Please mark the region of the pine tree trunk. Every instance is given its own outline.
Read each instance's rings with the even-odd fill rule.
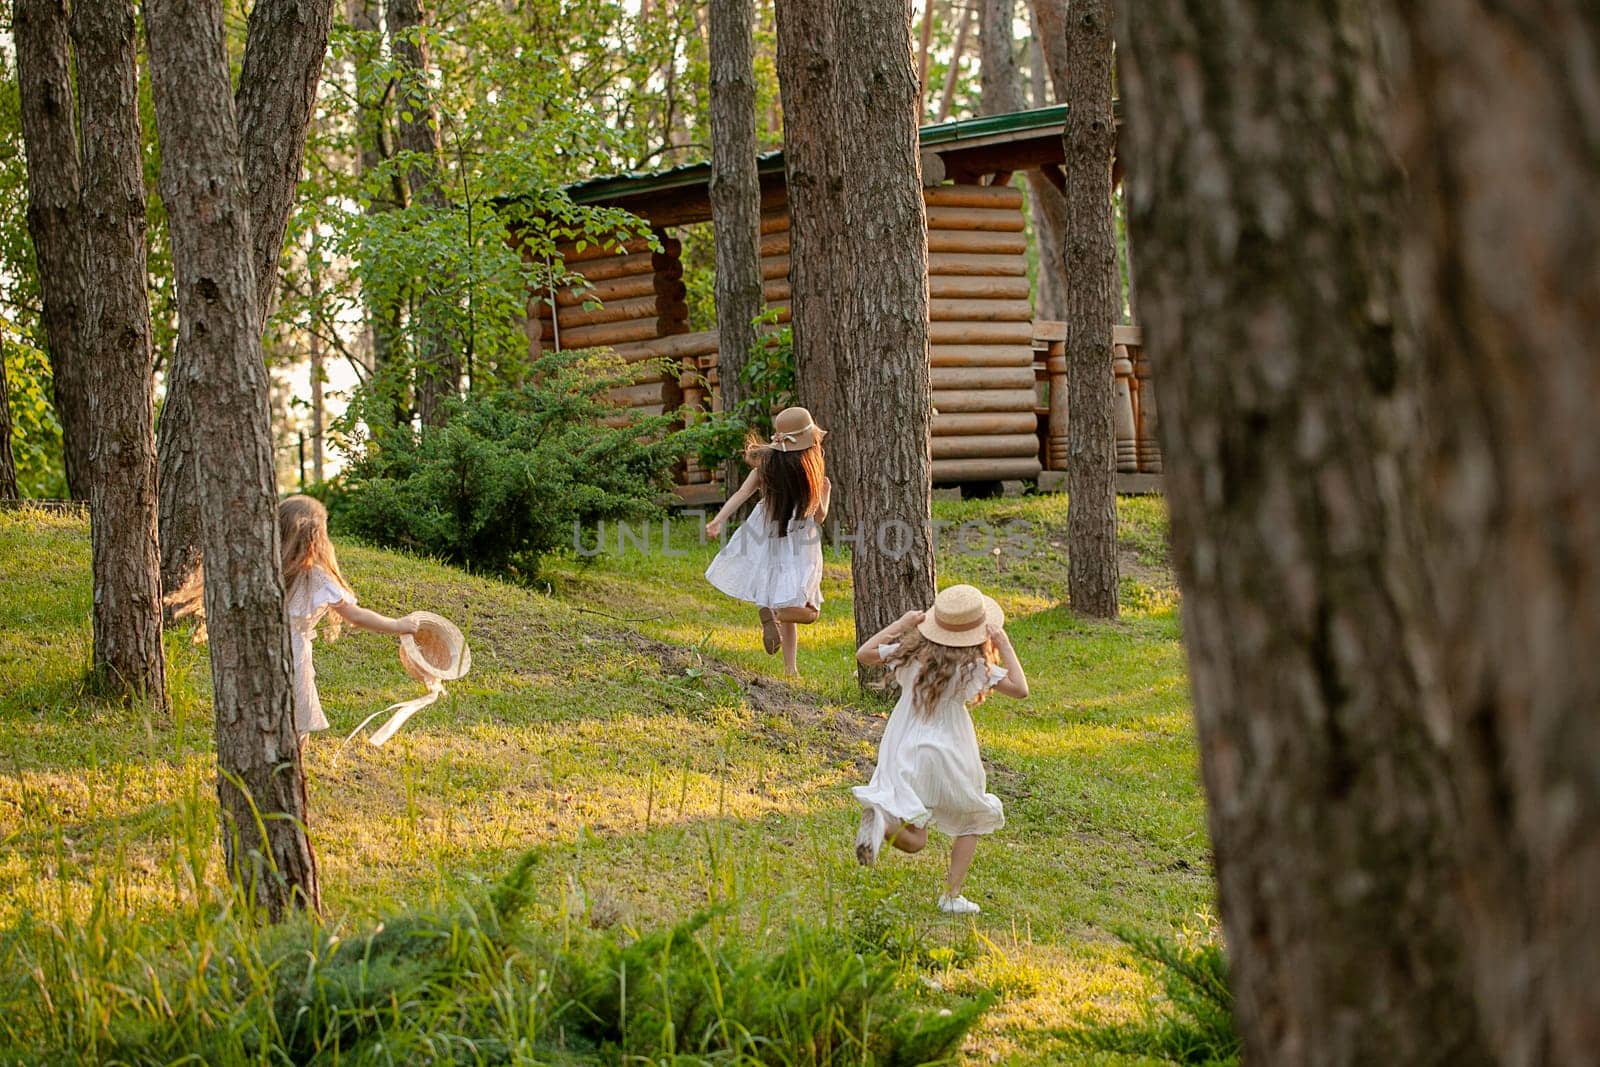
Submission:
[[[76,61],[82,143],[80,224],[85,288],[79,337],[87,367],[91,454],[90,506],[94,596],[94,672],[110,693],[143,697],[162,707],[166,701],[157,525],[157,494],[152,385],[153,355],[146,278],[145,211],[134,14],[129,0],[74,5],[71,28]]]
[[[1600,1041],[1600,706],[1600,453],[1593,436],[1600,419],[1600,151],[1600,19],[1591,0],[1498,4],[1455,0],[1432,5],[1388,5],[1399,30],[1391,73],[1397,82],[1390,117],[1400,132],[1397,154],[1412,186],[1402,234],[1408,305],[1417,311],[1426,392],[1423,497],[1442,678],[1449,696],[1458,818],[1465,841],[1461,865],[1478,989],[1497,1062],[1512,1065],[1593,1063]],[[1141,299],[1148,304],[1152,271],[1141,262]]]
[[[267,377],[262,351],[259,273],[251,227],[251,211],[220,7],[206,0],[149,0],[145,10],[162,165],[161,186],[171,223],[182,345],[191,357],[179,372],[190,377],[204,551],[205,587],[226,862],[231,877],[275,920],[293,907],[320,907],[316,864],[306,832],[307,806],[291,701],[289,640],[280,567]]]
[[[90,480],[90,435],[87,357],[81,336],[86,293],[78,217],[81,183],[68,18],[64,0],[15,0],[13,19],[23,131],[28,158],[28,224],[41,281],[42,318],[52,375],[53,401],[61,424],[66,480],[71,498],[88,501]]]
[[[723,411],[738,412],[747,398],[742,373],[756,341],[755,318],[762,312],[763,296],[759,253],[761,204],[757,160],[752,26],[754,17],[752,0],[710,0],[710,119],[712,142],[712,172],[710,188],[715,248],[715,297],[718,326],[718,368]],[[740,465],[736,458],[728,463],[724,481],[729,492],[738,486]]]
[[[796,365],[801,399],[830,433],[827,452],[836,516],[850,529],[857,633],[864,638],[912,607],[926,607],[934,591],[931,521],[930,396],[927,345],[926,226],[922,199],[918,131],[921,104],[912,44],[910,0],[831,0],[827,3],[779,2],[778,11],[779,74],[784,98],[785,148],[791,219],[791,274]]]
[[[784,116],[783,133],[790,229],[791,322],[798,398],[823,428],[835,431],[849,414],[843,398],[837,314],[842,265],[837,261],[843,244],[843,173],[833,91],[836,76],[835,0],[776,0],[778,71]],[[844,449],[827,445],[827,460],[837,493],[847,482],[846,472],[852,458]]]
[[[1064,276],[1069,279],[1066,347],[1068,408],[1067,455],[1069,602],[1074,612],[1112,619],[1118,615],[1118,566],[1116,536],[1114,381],[1111,358],[1111,335],[1120,303],[1113,215],[1112,164],[1116,136],[1112,111],[1112,11],[1108,0],[1075,0],[1067,38],[1070,63],[1067,100],[1069,109],[1064,135],[1067,201]]]
[[[957,0],[952,5],[953,14],[959,21],[957,33],[953,43],[951,57],[936,115],[936,121],[941,123],[948,120],[953,109],[955,93],[958,87],[962,64],[967,50],[971,29],[978,16],[977,4],[982,0],[966,0],[965,4]]]
[[[1250,1064],[1475,1064],[1489,1062],[1466,974],[1449,778],[1417,530],[1418,484],[1410,446],[1420,382],[1394,292],[1399,174],[1383,146],[1377,34],[1361,9],[1281,4],[1269,10],[1199,0],[1155,0],[1121,16],[1118,55],[1143,326],[1157,371],[1174,558],[1183,592],[1184,628],[1235,1013]]]
[[[857,538],[851,553],[857,637],[864,639],[908,610],[928,606],[936,589],[931,533],[931,401],[928,350],[927,237],[921,179],[919,133],[921,102],[912,44],[912,0],[840,0],[838,20],[837,115],[841,153],[851,169],[844,187],[843,238],[837,261],[845,266],[837,309],[840,362],[850,415],[841,423],[834,452],[851,455],[841,486],[846,518]]]
[[[444,166],[438,114],[430,88],[426,14],[421,0],[387,0],[387,25],[392,50],[399,73],[398,96],[400,114],[398,147],[410,156],[403,170],[410,203],[419,203],[435,211],[445,211],[447,204],[442,183]],[[446,279],[415,279],[412,310],[417,353],[415,376],[418,414],[425,425],[440,425],[444,420],[444,401],[459,392],[461,369],[445,311],[456,287]]]
[[[331,30],[334,0],[257,0],[251,10],[236,105],[249,188],[257,310],[263,331],[275,303],[282,246],[295,199],[306,138]],[[167,378],[167,390],[158,431],[161,575],[165,589],[177,589],[199,563],[202,534],[194,503],[198,495],[194,404],[188,390],[195,376],[187,369],[191,358],[180,331]]]
[[[12,434],[12,425],[9,406],[9,390],[3,360],[0,360],[0,501],[14,501],[19,498],[19,494],[11,442]]]
[[[1067,0],[1029,0],[1035,41],[1041,46],[1054,90],[1054,99],[1062,103],[1068,99],[1071,64],[1069,56],[1067,17]]]

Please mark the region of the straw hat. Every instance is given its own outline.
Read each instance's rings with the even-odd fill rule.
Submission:
[[[399,642],[399,654],[403,667],[412,678],[423,683],[458,679],[467,673],[471,664],[471,654],[461,631],[446,618],[427,611],[415,611],[405,617],[418,623],[418,633],[401,635]]]
[[[918,627],[919,632],[929,640],[939,644],[957,647],[977,646],[987,640],[989,627],[1003,627],[1005,619],[1003,611],[995,601],[973,586],[960,584],[942,590]]]
[[[805,407],[794,406],[782,410],[773,419],[774,430],[770,444],[773,449],[781,452],[804,451],[821,442],[827,433],[816,425],[809,411]]]

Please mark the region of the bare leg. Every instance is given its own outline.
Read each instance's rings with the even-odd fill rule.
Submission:
[[[979,835],[963,835],[956,838],[952,848],[951,858],[947,876],[947,890],[950,897],[960,896],[962,886],[973,859]]]
[[[928,833],[926,827],[914,827],[891,818],[886,827],[885,840],[893,847],[910,855],[919,852],[927,845]]]
[[[798,677],[799,673],[797,665],[797,628],[795,623],[787,621],[780,621],[778,625],[785,668],[787,675]]]

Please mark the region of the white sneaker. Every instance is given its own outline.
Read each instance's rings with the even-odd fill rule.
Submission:
[[[872,866],[876,863],[885,835],[885,819],[882,811],[874,805],[863,808],[861,819],[855,843],[855,851],[858,862],[863,866]]]
[[[938,904],[939,910],[947,914],[960,915],[968,915],[981,913],[981,909],[979,905],[960,895],[952,897],[947,894],[939,896]]]

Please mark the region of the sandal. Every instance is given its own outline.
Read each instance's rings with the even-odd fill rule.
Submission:
[[[759,611],[762,629],[763,645],[765,652],[770,655],[775,653],[781,648],[781,640],[779,628],[774,612],[770,608],[762,607]]]

